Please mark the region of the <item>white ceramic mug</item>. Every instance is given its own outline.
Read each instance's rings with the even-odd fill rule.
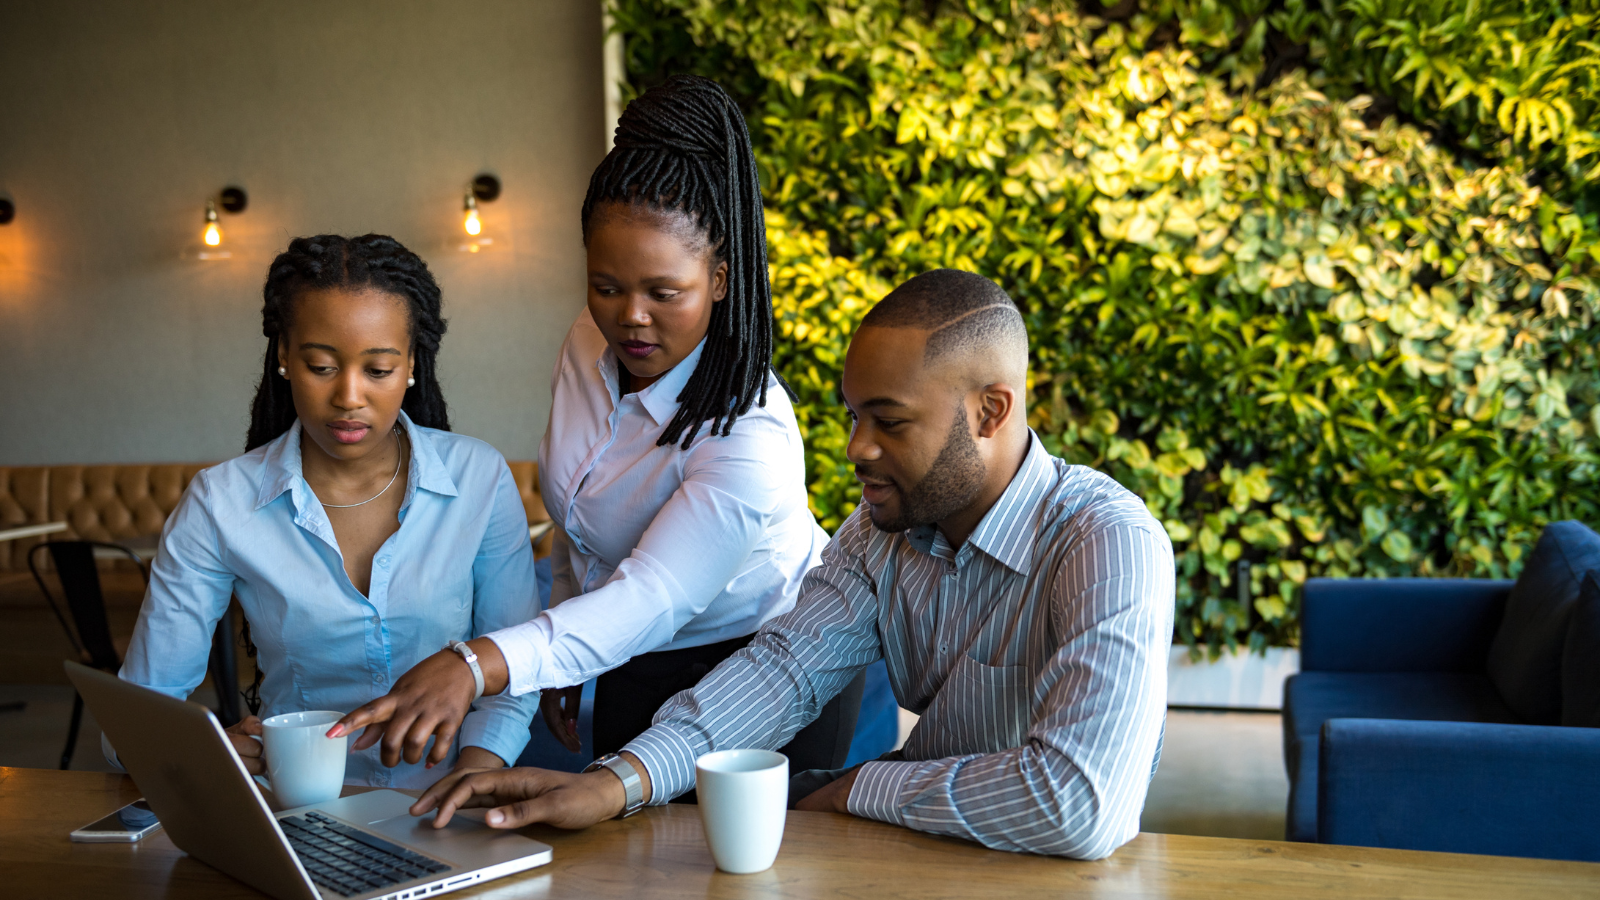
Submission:
[[[325,737],[329,728],[343,717],[342,713],[330,711],[309,711],[278,715],[264,720],[262,740],[269,786],[283,808],[288,809],[336,799],[340,796],[344,780],[348,740],[348,735],[337,738]]]
[[[719,869],[734,874],[748,874],[764,871],[772,865],[780,847],[786,818],[789,776],[787,758],[781,754],[764,750],[742,749],[715,752],[701,756],[697,761],[697,797],[707,839],[714,861]]]

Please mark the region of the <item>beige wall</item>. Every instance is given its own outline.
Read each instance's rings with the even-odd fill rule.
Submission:
[[[260,290],[268,262],[292,236],[324,232],[392,234],[428,260],[443,288],[450,327],[441,351],[442,378],[456,430],[487,439],[510,458],[532,458],[547,421],[549,366],[583,300],[583,265],[577,217],[589,175],[604,151],[600,12],[597,0],[370,0],[235,2],[160,0],[91,2],[0,2],[0,192],[18,205],[17,220],[0,228],[0,465],[75,462],[198,461],[231,457],[241,451],[254,383],[261,369]],[[454,249],[465,185],[481,170],[501,176],[506,192],[482,212],[499,250],[473,256]],[[223,217],[229,261],[180,259],[185,248],[197,246],[205,199],[231,183],[248,189],[251,205],[242,215]]]

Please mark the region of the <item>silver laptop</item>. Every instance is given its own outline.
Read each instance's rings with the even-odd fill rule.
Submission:
[[[280,900],[342,897],[357,900],[407,900],[444,893],[546,864],[553,858],[550,846],[464,817],[455,817],[445,829],[433,829],[431,815],[415,819],[406,812],[413,798],[394,791],[380,790],[273,814],[210,709],[179,700],[69,661],[65,669],[174,843],[188,854]]]

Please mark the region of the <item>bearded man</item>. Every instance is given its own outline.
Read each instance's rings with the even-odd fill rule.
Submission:
[[[922,715],[902,749],[844,772],[800,772],[791,782],[790,800],[800,809],[829,810],[972,840],[993,848],[1089,859],[1105,857],[1135,835],[1164,732],[1167,657],[1173,629],[1174,563],[1168,536],[1138,497],[1096,471],[1051,457],[1026,423],[1027,336],[1021,314],[1000,286],[976,274],[942,269],[911,278],[873,307],[852,339],[841,388],[854,423],[847,453],[863,486],[862,503],[838,531],[803,584],[795,609],[766,623],[752,643],[659,709],[653,725],[605,768],[580,775],[518,769],[446,777],[412,808],[417,815],[437,806],[440,826],[461,806],[495,806],[486,819],[497,828],[536,822],[576,828],[670,799],[693,788],[697,756],[726,748],[780,748],[864,668],[883,657],[899,705]],[[622,786],[635,773],[644,787],[630,799]]]

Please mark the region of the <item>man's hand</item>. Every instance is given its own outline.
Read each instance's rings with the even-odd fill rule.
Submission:
[[[264,733],[261,721],[257,716],[252,715],[226,729],[229,739],[249,774],[253,776],[265,774],[264,756],[262,743],[250,736],[260,736]]]
[[[459,654],[445,649],[423,660],[401,677],[390,692],[345,716],[329,730],[328,737],[338,737],[365,728],[351,749],[362,750],[382,741],[380,761],[391,768],[403,758],[413,764],[421,761],[430,736],[436,740],[428,756],[428,768],[446,759],[462,720],[469,712],[475,685],[471,670]],[[509,682],[504,658],[491,640],[480,638],[468,643],[477,656],[485,678],[485,695],[499,693]]]
[[[799,801],[796,805],[796,810],[834,812],[848,815],[847,802],[861,766],[857,766],[842,776],[816,790]]]
[[[606,769],[584,774],[570,774],[530,768],[515,768],[496,770],[459,770],[434,784],[409,810],[415,817],[437,808],[434,828],[446,826],[457,809],[491,807],[484,821],[493,828],[508,829],[541,822],[565,829],[580,829],[617,816],[623,809],[627,798],[620,778]],[[647,800],[651,794],[648,775],[640,761],[628,753],[623,757],[640,772]]]
[[[577,722],[583,686],[575,686],[542,691],[539,705],[548,730],[571,752],[578,753],[581,749],[581,739],[578,733]]]

